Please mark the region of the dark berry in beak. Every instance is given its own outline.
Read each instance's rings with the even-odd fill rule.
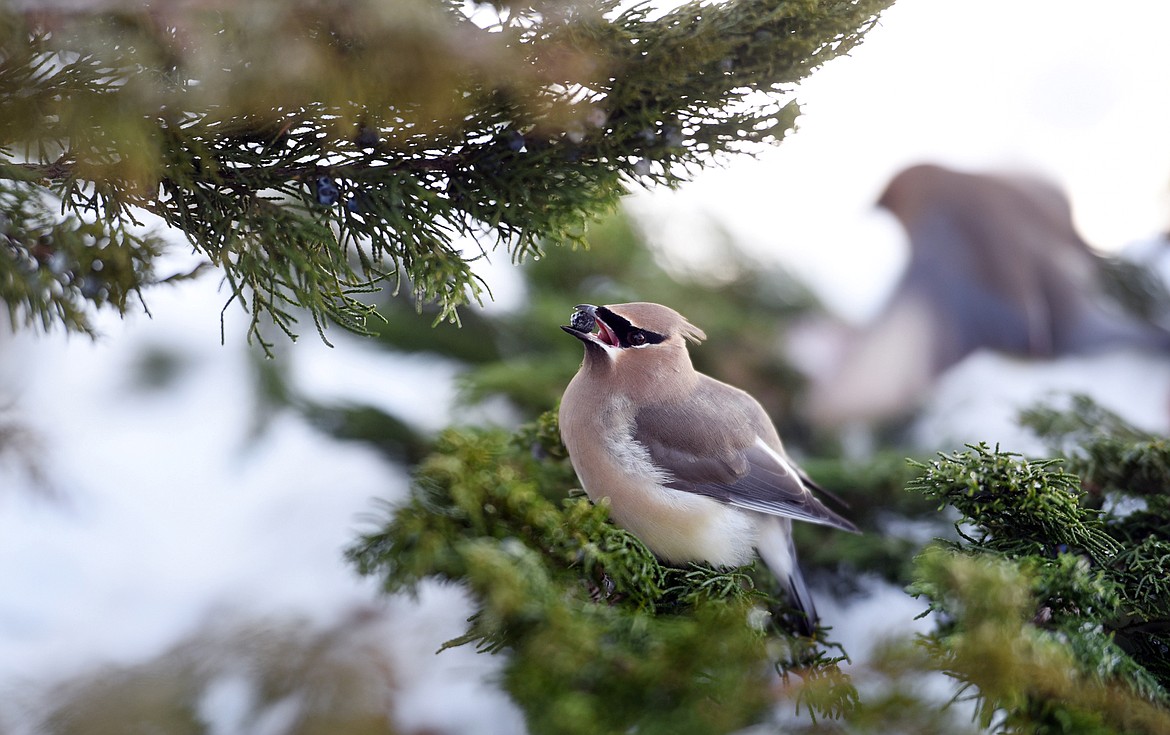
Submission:
[[[573,329],[584,332],[591,332],[594,328],[596,324],[595,318],[590,311],[578,309],[572,315],[570,321],[570,325]]]

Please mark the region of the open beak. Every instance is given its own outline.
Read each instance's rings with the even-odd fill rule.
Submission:
[[[619,343],[617,336],[611,328],[605,324],[602,314],[598,313],[597,307],[589,304],[576,305],[568,326],[560,326],[563,330],[583,341],[586,345],[593,344],[604,347],[616,347]]]

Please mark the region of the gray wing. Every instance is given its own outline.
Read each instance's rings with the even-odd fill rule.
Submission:
[[[770,421],[758,403],[744,392],[703,376],[703,384],[688,400],[650,405],[639,409],[635,416],[634,439],[646,448],[654,464],[670,475],[668,487],[713,498],[740,508],[856,531],[854,524],[825,507],[812,493],[813,485],[780,448]]]
[[[945,211],[926,211],[907,227],[912,249],[911,259],[898,290],[922,295],[930,305],[932,317],[938,325],[934,367],[937,372],[944,370],[980,348],[989,348],[1014,354],[1049,355],[1052,348],[1051,314],[1036,282],[1035,263],[1024,254],[1018,254],[1004,263],[984,252],[982,237],[987,234]]]

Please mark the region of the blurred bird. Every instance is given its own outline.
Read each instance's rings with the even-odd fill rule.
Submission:
[[[695,371],[684,342],[705,340],[704,333],[671,308],[651,303],[630,303],[606,306],[578,305],[565,331],[581,340],[586,348],[582,366],[565,391],[560,410],[560,431],[581,484],[593,502],[608,499],[614,521],[640,538],[651,551],[669,563],[702,562],[717,566],[738,566],[750,562],[756,551],[787,589],[793,606],[804,614],[797,624],[801,632],[809,636],[818,622],[813,601],[797,565],[791,533],[791,518],[856,532],[854,524],[825,507],[811,491],[819,489],[787,455],[773,425],[761,405],[747,393]]]
[[[896,217],[910,238],[909,265],[883,312],[849,347],[837,372],[815,384],[810,400],[811,411],[821,424],[838,424],[849,418],[871,420],[910,410],[936,376],[975,351],[985,349],[1020,356],[1047,358],[1126,347],[1151,350],[1170,350],[1170,331],[1129,311],[1106,289],[1107,262],[1091,250],[1075,229],[1068,200],[1062,192],[1046,182],[1022,177],[962,173],[935,165],[918,165],[900,172],[891,181],[877,203]]]

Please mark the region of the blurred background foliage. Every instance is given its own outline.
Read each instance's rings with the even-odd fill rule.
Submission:
[[[394,633],[384,615],[365,609],[324,630],[306,621],[222,621],[212,624],[148,662],[134,666],[110,666],[63,683],[54,691],[39,731],[69,735],[121,735],[125,733],[171,733],[175,735],[206,733],[283,732],[292,735],[322,735],[342,732],[354,735],[393,735],[394,692],[399,688],[398,673],[386,665],[386,638]]]
[[[433,328],[438,310],[424,308],[421,315],[411,315],[412,307],[398,299],[378,302],[378,310],[388,316],[386,324],[376,327],[377,339],[394,350],[431,352],[467,364],[470,368],[461,378],[462,395],[471,402],[502,395],[526,418],[533,418],[553,405],[580,363],[580,347],[549,328],[566,323],[575,303],[607,304],[638,300],[687,305],[687,316],[707,330],[711,338],[693,352],[697,368],[753,391],[776,417],[793,417],[790,430],[807,437],[809,428],[798,424],[791,404],[802,380],[799,373],[786,362],[781,342],[784,326],[794,316],[817,305],[810,292],[779,267],[752,260],[727,239],[717,243],[710,258],[720,264],[721,278],[673,269],[663,262],[664,255],[653,251],[628,215],[618,212],[589,228],[581,248],[546,248],[542,257],[521,264],[523,302],[511,311],[469,312],[463,322],[464,330]]]
[[[601,304],[630,300],[647,300],[688,305],[687,315],[708,330],[710,339],[692,352],[698,369],[756,392],[794,447],[833,447],[836,437],[817,434],[795,408],[804,378],[785,358],[782,340],[786,326],[794,317],[820,308],[812,294],[782,268],[753,260],[726,238],[713,246],[724,276],[717,280],[672,268],[652,249],[627,213],[618,212],[591,225],[580,248],[547,248],[543,255],[516,266],[521,296],[512,309],[464,309],[458,326],[442,320],[440,306],[415,304],[388,294],[366,297],[386,320],[375,323],[371,343],[395,355],[420,355],[438,358],[458,366],[459,401],[465,407],[487,404],[488,416],[507,425],[535,418],[558,402],[561,393],[581,362],[579,345],[555,327],[566,322],[574,304],[585,302]],[[352,403],[328,405],[297,393],[288,374],[296,353],[281,350],[282,360],[255,360],[262,414],[293,404],[327,432],[372,443],[396,460],[417,461],[426,450],[428,437],[404,419],[373,405]]]

